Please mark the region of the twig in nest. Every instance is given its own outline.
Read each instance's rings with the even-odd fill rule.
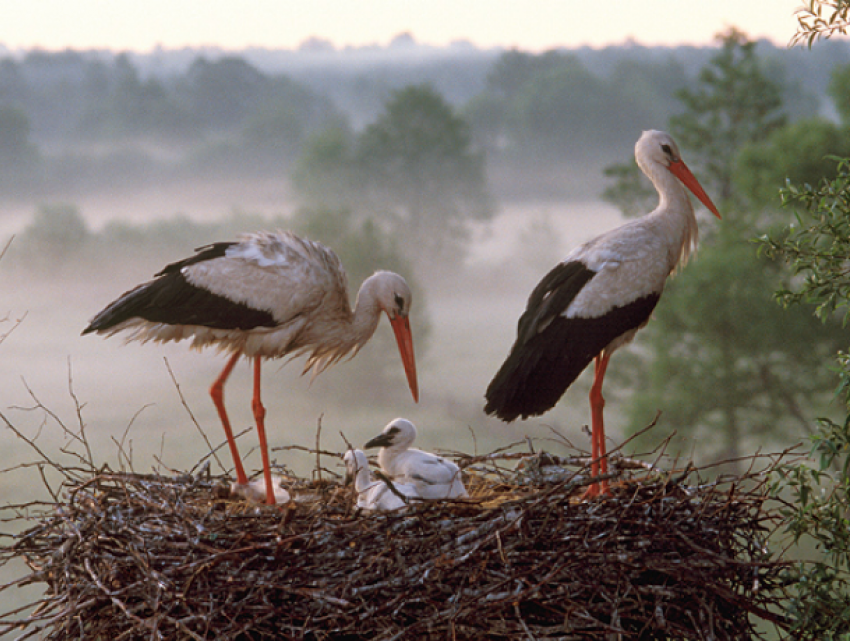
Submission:
[[[391,478],[378,469],[374,473],[375,477],[384,482],[390,491],[403,501],[406,506],[410,504],[410,497],[403,494],[396,488]]]
[[[140,416],[143,411],[152,406],[152,404],[145,404],[132,416],[128,424],[122,434],[120,440],[116,440],[113,436],[112,440],[117,446],[119,466],[123,470],[123,466],[121,463],[122,457],[126,462],[128,471],[133,471],[132,451],[128,454],[125,449],[125,442],[130,431],[137,418]]]
[[[316,461],[316,465],[314,473],[315,477],[318,482],[322,480],[321,476],[320,449],[320,439],[321,435],[323,414],[320,414],[317,420],[317,426],[315,439]]]
[[[74,391],[73,384],[73,379],[71,361],[69,356],[67,361],[68,367],[68,391],[70,396],[73,401],[77,418],[79,430],[79,439],[85,448],[87,455],[88,463],[94,468],[94,458],[88,440],[85,434],[85,422],[82,415],[82,407]]]
[[[351,442],[350,442],[341,430],[339,431],[340,435],[347,447],[347,450],[351,450],[355,449]]]
[[[187,402],[183,394],[180,386],[167,358],[164,357],[163,359],[170,377],[176,390],[181,403],[197,430],[201,435],[207,445],[211,456],[215,459],[222,471],[227,471],[217,455],[217,449],[212,444],[197,420]],[[200,465],[203,461],[203,459],[197,463]],[[189,472],[194,472],[194,469]]]

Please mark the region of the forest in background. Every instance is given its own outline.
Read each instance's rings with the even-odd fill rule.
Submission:
[[[663,128],[669,117],[682,110],[675,94],[692,82],[716,49],[712,47],[647,48],[637,45],[555,50],[536,55],[511,50],[477,49],[463,42],[441,49],[418,44],[404,33],[387,46],[337,50],[322,41],[309,41],[296,51],[156,50],[146,54],[96,51],[10,52],[0,56],[0,182],[4,195],[43,197],[69,190],[78,192],[215,175],[284,176],[313,134],[333,126],[357,132],[376,120],[393,91],[406,86],[428,84],[468,122],[477,148],[486,154],[493,192],[501,199],[531,195],[596,197],[601,187],[601,167],[630,154],[631,146],[642,128]],[[758,43],[757,50],[766,75],[783,87],[784,110],[792,120],[814,116],[837,119],[837,112],[826,94],[832,68],[850,61],[850,44],[836,41],[811,50]]]

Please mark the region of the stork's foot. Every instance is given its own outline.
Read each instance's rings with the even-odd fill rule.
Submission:
[[[231,496],[239,496],[253,503],[266,503],[266,487],[263,476],[244,484],[235,482],[230,485]],[[272,481],[273,491],[276,504],[281,504],[289,502],[291,498],[289,492],[280,485],[284,478],[272,475]]]
[[[582,495],[582,500],[589,500],[597,498],[601,496],[610,496],[610,492],[609,485],[607,480],[603,480],[595,483],[589,486]]]

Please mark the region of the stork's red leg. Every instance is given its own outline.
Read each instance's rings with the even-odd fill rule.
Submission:
[[[604,419],[603,412],[605,403],[602,393],[602,386],[610,355],[606,353],[596,356],[595,363],[594,381],[590,393],[590,401],[592,417],[592,454],[591,473],[594,477],[607,475],[607,460],[604,430]],[[602,494],[608,494],[609,488],[607,478],[589,487],[588,495],[595,496]]]
[[[270,463],[264,421],[266,411],[261,401],[261,357],[256,356],[254,362],[254,394],[252,402],[252,407],[255,419],[261,451],[263,466],[266,491],[266,502],[271,505],[275,505],[276,501],[272,483]]]
[[[232,456],[237,477],[237,482],[241,485],[246,485],[248,482],[238,451],[229,420],[225,408],[223,400],[223,393],[224,385],[231,373],[240,355],[238,351],[230,359],[219,376],[210,388],[210,394],[217,410],[221,421],[224,428]]]

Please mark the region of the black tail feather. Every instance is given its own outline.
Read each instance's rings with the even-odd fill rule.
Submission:
[[[521,344],[515,344],[508,357],[487,388],[485,412],[508,422],[542,414],[553,407],[601,348],[594,353],[592,348],[581,354],[569,349],[563,338],[569,343],[569,332],[556,332],[549,336],[561,337],[561,341],[544,340],[539,336],[534,340]]]

